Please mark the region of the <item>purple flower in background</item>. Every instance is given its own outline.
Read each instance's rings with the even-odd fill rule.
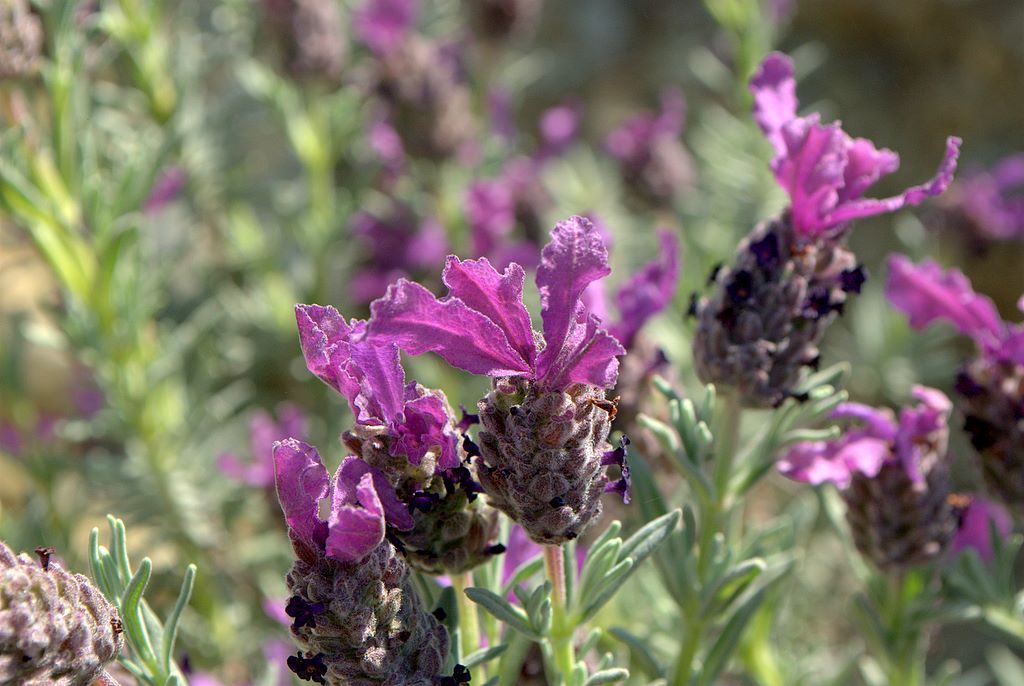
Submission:
[[[778,182],[790,195],[790,211],[794,228],[798,235],[809,237],[825,234],[855,219],[891,212],[908,205],[915,205],[944,191],[952,179],[961,141],[955,137],[948,138],[945,155],[937,173],[928,183],[910,188],[899,195],[881,200],[864,198],[865,191],[882,176],[895,172],[899,165],[899,155],[887,149],[877,149],[868,139],[852,138],[841,129],[839,121],[823,126],[817,113],[800,118],[796,113],[798,104],[792,61],[782,53],[771,53],[763,62],[749,85],[754,98],[754,118],[777,153],[770,165]]]
[[[1005,158],[989,170],[975,170],[963,175],[952,185],[943,202],[940,221],[959,233],[964,233],[982,241],[999,241],[1016,239],[1024,237],[1024,153],[1018,153]]]
[[[962,272],[955,269],[943,270],[935,261],[925,260],[916,265],[903,255],[893,255],[888,260],[889,276],[886,286],[886,295],[893,306],[906,314],[912,327],[919,330],[939,319],[953,324],[961,333],[971,337],[985,357],[1024,365],[1024,325],[1004,323],[991,299],[975,292]]]
[[[0,450],[4,451],[12,456],[17,457],[21,455],[25,447],[25,443],[21,432],[14,424],[6,421],[0,422]]]
[[[542,113],[539,122],[540,147],[537,154],[538,158],[543,159],[558,156],[568,148],[576,138],[579,133],[581,112],[578,103],[566,103],[549,108]]]
[[[399,351],[394,342],[372,341],[367,338],[365,321],[354,319],[347,323],[335,308],[316,305],[296,305],[296,314],[301,346],[309,370],[347,399],[358,424],[370,426],[384,426],[392,440],[389,447],[392,455],[403,455],[413,464],[418,464],[428,452],[437,451],[437,465],[444,469],[457,468],[460,463],[457,451],[457,438],[448,409],[447,401],[439,392],[428,391],[414,382],[405,383],[404,372],[400,364]]]
[[[467,189],[465,202],[467,219],[471,233],[472,254],[476,257],[487,257],[498,269],[503,269],[514,261],[527,269],[537,266],[540,256],[538,241],[541,233],[541,216],[551,201],[539,180],[541,165],[537,160],[519,156],[509,161],[497,178],[475,180]],[[518,227],[517,237],[511,236]]]
[[[404,147],[401,138],[392,125],[385,121],[379,120],[372,123],[369,130],[369,140],[371,147],[376,154],[390,175],[398,175],[405,166],[406,159]]]
[[[507,142],[510,143],[515,139],[517,131],[515,123],[510,93],[506,89],[498,88],[493,88],[487,92],[487,106],[489,118],[493,131]]]
[[[354,298],[360,302],[368,302],[384,294],[388,284],[401,277],[437,268],[448,251],[448,242],[442,226],[432,219],[420,223],[407,207],[396,204],[386,216],[377,216],[367,212],[359,212],[352,218],[352,231],[364,244],[369,252],[369,260],[356,273],[350,286]]]
[[[419,0],[367,0],[360,10],[356,12],[353,23],[359,39],[378,55],[386,54],[396,49],[407,38],[415,23],[419,9]]]
[[[618,365],[617,357],[626,352],[582,303],[582,294],[590,283],[609,274],[607,250],[590,220],[573,216],[555,227],[550,244],[544,249],[536,280],[541,296],[545,346],[538,352],[530,317],[521,300],[526,271],[513,262],[500,274],[487,259],[461,261],[450,255],[442,277],[449,290],[448,296],[440,300],[420,285],[402,279],[388,289],[387,295],[371,305],[370,335],[394,343],[413,356],[434,351],[452,365],[473,373],[496,377],[522,377],[535,381],[546,390],[559,390],[578,382],[606,388],[614,386]]]
[[[918,405],[902,409],[897,421],[891,411],[854,403],[842,403],[831,414],[832,419],[848,419],[858,423],[836,440],[798,443],[778,464],[779,470],[789,478],[811,484],[832,483],[841,489],[849,486],[855,473],[874,478],[886,464],[899,465],[912,482],[921,483],[924,478],[921,466],[922,460],[937,448],[944,452],[946,425],[951,407],[947,397],[938,390],[916,385],[912,391]]]
[[[305,434],[307,422],[300,408],[290,403],[281,403],[276,410],[277,419],[265,411],[259,410],[250,418],[250,463],[244,463],[233,453],[223,453],[217,457],[217,467],[224,475],[253,487],[265,488],[274,485],[274,464],[272,447],[275,442],[291,437]]]
[[[398,500],[393,488],[382,473],[352,455],[344,459],[332,481],[315,448],[296,439],[291,438],[274,444],[273,451],[277,489],[292,541],[300,558],[316,557],[316,550],[332,559],[348,563],[357,562],[365,557],[384,541],[386,524],[400,530],[409,530],[414,524],[405,505]],[[330,514],[326,522],[319,517],[320,501],[327,497],[330,490]]]
[[[608,309],[603,282],[594,281],[584,294],[592,311],[608,324],[608,331],[628,350],[632,348],[637,334],[649,318],[662,311],[672,301],[679,278],[679,248],[677,236],[669,229],[660,229],[658,234],[661,251],[659,257],[646,264],[618,288],[614,296],[618,317],[614,322]]]
[[[187,173],[183,167],[173,166],[160,173],[156,179],[152,188],[143,205],[143,209],[148,214],[154,214],[166,205],[176,199],[184,188],[188,179]]]
[[[608,135],[605,144],[606,149],[619,163],[621,175],[626,183],[642,198],[657,205],[666,205],[692,185],[693,165],[689,155],[679,140],[684,124],[686,107],[682,94],[674,90],[666,90],[661,96],[661,109],[655,113],[644,113],[628,119]]]
[[[997,537],[1006,538],[1012,530],[1012,522],[1009,513],[1002,505],[976,494],[956,496],[967,501],[960,511],[959,527],[950,545],[950,553],[955,555],[966,549],[974,549],[983,561],[990,562],[994,556],[992,535],[994,526]]]

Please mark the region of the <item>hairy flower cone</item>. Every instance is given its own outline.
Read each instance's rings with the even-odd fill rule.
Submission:
[[[123,638],[115,610],[85,576],[67,572],[55,561],[46,560],[45,566],[25,554],[17,556],[0,542],[0,685],[39,686],[58,684],[65,686],[87,686],[99,677],[105,665],[115,659],[123,644]]]
[[[415,569],[431,574],[463,573],[488,560],[493,554],[492,547],[497,538],[499,524],[496,511],[471,495],[464,483],[435,472],[436,460],[429,451],[416,466],[401,455],[393,457],[389,452],[384,428],[357,425],[354,430],[342,435],[346,445],[370,465],[384,472],[394,483],[399,499],[409,504],[415,525],[411,531],[393,531],[392,536],[408,563]]]
[[[949,501],[949,462],[934,453],[919,464],[924,480],[915,484],[902,464],[896,462],[886,463],[875,477],[869,477],[862,473],[856,473],[844,495],[848,507],[847,518],[858,550],[883,570],[897,570],[924,564],[940,556],[957,531],[958,516]]]
[[[438,682],[448,650],[448,634],[438,620],[423,608],[409,578],[409,568],[393,546],[385,541],[358,563],[342,563],[296,542],[297,558],[286,579],[290,593],[311,604],[320,603],[327,609],[308,623],[292,628],[293,637],[308,656],[321,655],[326,668],[325,683],[331,686],[433,686]]]
[[[803,243],[795,237],[789,217],[785,215],[781,219],[761,224],[739,244],[733,266],[721,268],[714,277],[714,293],[695,304],[698,327],[693,346],[695,366],[701,381],[738,390],[744,406],[761,408],[775,406],[787,397],[799,379],[803,367],[816,365],[819,355],[816,345],[837,311],[841,311],[849,291],[858,291],[864,274],[856,268],[854,255],[844,246],[844,233]],[[843,278],[855,274],[852,284]]]
[[[575,538],[601,513],[600,497],[608,483],[601,460],[611,447],[607,441],[611,419],[604,390],[593,385],[575,384],[562,391],[542,391],[526,379],[511,377],[494,379],[492,391],[478,404],[482,426],[478,436],[482,463],[478,463],[479,479],[490,503],[518,522],[535,542],[556,545]]]
[[[31,10],[27,0],[4,0],[0,5],[0,79],[6,78],[30,76],[38,70],[43,41],[43,34],[40,20]]]
[[[956,389],[960,397],[960,406],[966,416],[965,427],[975,448],[979,451],[981,471],[988,489],[1010,506],[1019,510],[1024,507],[1024,365],[990,360],[980,356],[968,365],[967,369],[959,376]]]

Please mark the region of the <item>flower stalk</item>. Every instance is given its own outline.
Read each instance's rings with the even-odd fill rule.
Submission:
[[[567,604],[565,559],[563,546],[545,545],[543,549],[546,576],[551,585],[552,610],[551,639],[556,674],[552,675],[556,683],[566,684],[574,669],[576,661],[573,643],[574,627],[569,616]]]

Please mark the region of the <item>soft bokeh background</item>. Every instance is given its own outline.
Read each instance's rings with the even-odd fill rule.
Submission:
[[[233,478],[225,453],[247,463],[276,430],[252,431],[253,418],[289,403],[307,417],[307,436],[336,464],[348,409],[303,368],[291,308],[296,301],[333,304],[348,316],[363,316],[375,283],[408,274],[434,288],[446,252],[475,258],[472,183],[507,173],[511,161],[540,152],[539,119],[552,106],[578,118],[578,134],[540,165],[498,245],[536,244],[557,220],[578,212],[599,217],[612,236],[613,283],[656,255],[655,227],[668,227],[683,238],[683,275],[674,306],[647,327],[645,335],[666,351],[687,391],[698,392],[689,364],[688,297],[752,226],[785,204],[767,166],[771,151],[749,117],[748,78],[765,52],[780,48],[796,58],[801,104],[900,154],[902,168],[871,191],[884,195],[931,176],[949,133],[964,137],[961,170],[987,167],[1024,147],[1024,5],[1018,0],[763,0],[622,0],[422,1],[416,32],[444,53],[400,66],[395,81],[380,83],[381,63],[352,30],[361,2],[334,2],[338,33],[326,19],[300,40],[319,40],[320,63],[296,67],[297,39],[275,14],[287,1],[219,0],[64,2],[33,2],[45,36],[42,70],[0,80],[0,174],[4,179],[0,227],[0,537],[18,550],[49,544],[75,569],[85,570],[85,542],[107,511],[127,519],[132,548],[154,557],[153,605],[172,603],[182,565],[194,560],[201,570],[180,643],[194,669],[215,673],[225,684],[275,683],[274,640],[288,637],[263,608],[282,601],[289,552],[271,488],[257,478]],[[859,402],[900,403],[913,382],[948,388],[964,347],[946,329],[913,334],[881,296],[885,255],[896,250],[958,264],[1011,320],[1024,285],[1024,233],[996,241],[943,219],[951,210],[938,202],[859,224],[851,243],[874,277],[825,342],[825,362],[850,361],[849,392]],[[756,493],[749,517],[793,517],[802,540],[799,566],[767,618],[792,683],[816,684],[837,677],[861,649],[846,608],[856,587],[833,531],[821,521],[814,493],[779,479]],[[685,128],[672,138],[680,153],[665,163],[672,193],[655,201],[635,188],[636,173],[622,174],[603,141],[626,117],[655,110],[666,87],[686,96]],[[672,609],[650,571],[640,574],[604,617],[650,639],[654,651],[674,651]],[[428,85],[437,105],[399,113],[408,156],[389,159],[386,133],[374,127],[404,76]],[[990,683],[985,651],[999,640],[972,627],[938,636],[931,661],[960,660],[979,684]],[[473,405],[485,386],[424,358],[409,362],[408,375],[443,388],[454,403]],[[48,244],[24,224],[26,203],[60,218]],[[512,29],[479,19],[484,5],[508,6],[520,13]],[[957,433],[963,485],[974,481],[968,443]],[[494,116],[494,101],[505,101],[512,128]],[[417,145],[457,142],[418,156]]]

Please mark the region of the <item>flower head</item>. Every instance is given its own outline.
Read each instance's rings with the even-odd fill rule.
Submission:
[[[381,56],[394,50],[405,40],[415,24],[419,8],[419,0],[368,0],[356,14],[353,22],[358,38],[372,50]]]
[[[963,175],[950,188],[942,205],[941,221],[957,231],[966,233],[977,240],[988,241],[1012,240],[1024,237],[1024,153],[1016,153],[1005,158],[989,169],[977,169]]]
[[[272,447],[275,442],[294,436],[305,435],[307,419],[299,407],[287,402],[281,404],[277,410],[277,419],[263,410],[257,411],[250,420],[250,453],[253,460],[247,464],[239,460],[237,456],[231,453],[223,453],[217,457],[217,468],[226,476],[254,487],[265,488],[274,485],[274,464]]]
[[[789,194],[793,226],[799,236],[812,237],[828,232],[855,219],[891,212],[908,205],[917,205],[927,198],[942,193],[949,184],[955,171],[960,139],[953,137],[947,138],[946,153],[935,177],[925,184],[908,189],[899,195],[884,199],[863,198],[866,190],[881,177],[896,171],[899,165],[899,155],[887,149],[876,149],[871,141],[861,138],[852,138],[841,129],[839,121],[823,126],[817,113],[802,117],[796,115],[798,105],[792,61],[782,53],[771,53],[763,62],[749,85],[754,98],[754,118],[777,153],[770,165],[778,182]]]
[[[419,222],[407,207],[396,203],[386,215],[380,216],[365,212],[356,213],[352,221],[352,233],[365,244],[369,259],[359,269],[353,279],[351,286],[355,299],[365,304],[384,294],[388,284],[401,277],[436,268],[448,251],[448,242],[443,228],[433,218]]]
[[[400,502],[384,474],[354,456],[346,457],[331,481],[316,448],[291,437],[275,444],[273,450],[278,495],[293,542],[300,557],[318,551],[327,557],[342,562],[357,562],[384,542],[386,525],[401,530],[413,527],[412,519],[404,504]],[[330,514],[326,522],[319,517],[320,501],[327,497],[330,490]]]
[[[473,373],[496,377],[525,377],[547,390],[561,390],[576,382],[608,388],[614,385],[618,366],[617,357],[625,352],[613,336],[600,327],[599,319],[588,311],[581,298],[588,284],[610,273],[605,245],[591,222],[583,217],[573,217],[556,225],[551,242],[544,248],[536,280],[541,295],[544,347],[538,350],[529,314],[521,300],[526,271],[514,262],[499,274],[486,258],[462,261],[450,255],[442,277],[450,292],[441,300],[419,285],[402,279],[389,288],[386,296],[372,304],[369,336],[393,343],[412,355],[435,352],[452,365]]]
[[[950,553],[955,554],[967,549],[974,549],[983,561],[991,561],[993,557],[993,527],[997,536],[1004,538],[1012,531],[1012,522],[1008,511],[1000,504],[975,494],[956,496],[960,499],[966,499],[966,504],[961,505],[958,530],[950,545]]]
[[[945,452],[948,431],[947,422],[951,408],[948,398],[938,390],[916,385],[912,392],[918,404],[903,409],[897,419],[889,409],[878,409],[858,403],[842,403],[832,413],[832,418],[853,420],[857,424],[835,440],[806,442],[795,445],[778,465],[781,472],[794,480],[815,484],[830,482],[841,488],[847,488],[855,473],[874,478],[886,464],[899,465],[912,482],[921,483],[924,478],[923,463],[934,456]]]

